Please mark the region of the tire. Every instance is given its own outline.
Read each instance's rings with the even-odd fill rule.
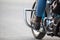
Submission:
[[[37,39],[41,39],[45,36],[46,32],[38,32],[38,34],[35,34],[35,31],[37,32],[37,31],[33,29],[31,28],[33,36]],[[32,7],[32,9],[35,9],[36,7],[36,1],[35,1]],[[31,14],[31,18],[35,18],[33,17],[35,14],[35,12],[32,11]],[[31,25],[33,25],[32,22]]]

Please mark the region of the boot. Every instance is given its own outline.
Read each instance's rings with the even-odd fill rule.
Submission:
[[[34,24],[34,28],[37,30],[41,29],[40,28],[40,23],[42,22],[42,18],[37,16],[35,18],[31,20],[31,23]]]

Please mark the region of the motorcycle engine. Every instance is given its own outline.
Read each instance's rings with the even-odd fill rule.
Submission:
[[[60,0],[59,1],[59,3],[57,3],[57,0],[53,0],[52,2],[48,0],[50,2],[47,2],[48,6],[47,4],[46,10],[47,16],[44,21],[46,22],[44,23],[46,27],[46,30],[49,32],[53,32],[55,34],[59,34],[60,36],[60,24],[59,26],[60,22]],[[57,5],[56,6],[56,4],[57,4]],[[50,15],[52,16],[49,16]]]
[[[60,15],[58,14],[54,14],[54,18],[52,17],[46,19],[46,30],[49,32],[51,32],[55,34],[60,36]]]
[[[52,32],[54,23],[54,19],[51,17],[49,18],[47,18],[45,22],[46,22],[46,30],[50,32]]]

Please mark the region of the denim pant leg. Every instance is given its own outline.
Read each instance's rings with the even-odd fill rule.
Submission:
[[[41,17],[43,17],[46,5],[46,0],[38,0],[37,3],[36,12],[36,16]]]

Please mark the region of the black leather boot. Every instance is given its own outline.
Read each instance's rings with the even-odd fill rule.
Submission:
[[[42,20],[42,18],[37,16],[35,16],[37,17],[31,20],[33,21],[31,21],[34,25],[35,29],[38,30],[40,29],[40,24]]]

